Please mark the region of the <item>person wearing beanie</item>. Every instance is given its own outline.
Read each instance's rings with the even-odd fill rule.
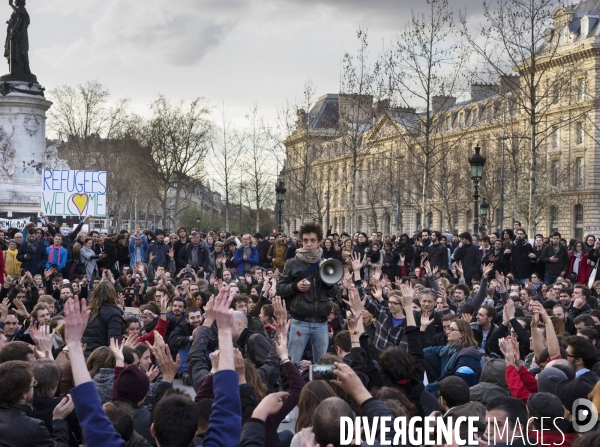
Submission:
[[[558,384],[556,388],[556,395],[564,408],[564,417],[569,421],[573,421],[574,416],[572,413],[574,402],[578,399],[588,399],[588,397],[594,388],[595,384],[584,378],[579,377],[573,380],[565,380]]]
[[[568,379],[565,373],[557,368],[549,367],[547,366],[538,376],[538,392],[546,392],[551,394],[556,395],[556,391],[558,384]]]
[[[150,431],[151,421],[151,415],[149,410],[145,408],[140,408],[140,404],[144,401],[150,387],[150,383],[147,375],[136,365],[132,365],[123,369],[115,379],[115,400],[126,402],[133,408],[134,416],[134,425],[135,431],[146,439],[151,445],[156,445],[155,441]]]
[[[539,445],[561,445],[565,447],[570,447],[578,436],[578,433],[568,433],[561,431],[558,427],[563,420],[564,410],[559,398],[547,392],[539,392],[531,395],[527,401],[527,412],[530,419],[529,424],[529,433],[530,439],[537,439]]]

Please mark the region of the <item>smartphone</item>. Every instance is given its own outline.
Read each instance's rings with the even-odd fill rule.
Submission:
[[[191,273],[191,269],[190,268],[186,268],[185,271],[187,273]]]
[[[309,380],[332,380],[337,378],[332,372],[336,369],[335,365],[309,365]]]

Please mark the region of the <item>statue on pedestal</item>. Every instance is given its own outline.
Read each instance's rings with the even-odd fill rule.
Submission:
[[[30,18],[28,13],[25,8],[25,0],[13,0],[9,0],[9,4],[13,10],[13,12],[7,24],[7,34],[5,44],[5,52],[4,54],[8,61],[10,70],[10,74],[2,77],[2,79],[27,80],[36,82],[37,78],[31,73],[28,54],[29,50],[28,29],[30,22]]]

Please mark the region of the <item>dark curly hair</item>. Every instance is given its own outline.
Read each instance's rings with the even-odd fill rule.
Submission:
[[[390,346],[383,350],[380,355],[379,368],[381,374],[390,377],[394,382],[400,380],[410,379],[414,368],[414,365],[412,357],[404,348],[396,346]]]
[[[299,237],[302,238],[304,234],[315,233],[317,236],[317,241],[320,242],[323,240],[323,230],[320,224],[313,222],[308,222],[303,224],[300,228],[299,233]]]

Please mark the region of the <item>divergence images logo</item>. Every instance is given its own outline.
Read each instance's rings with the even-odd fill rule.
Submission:
[[[598,411],[594,404],[587,399],[580,398],[574,401],[571,412],[573,417],[572,424],[575,430],[580,433],[588,432],[593,429],[598,421]]]

